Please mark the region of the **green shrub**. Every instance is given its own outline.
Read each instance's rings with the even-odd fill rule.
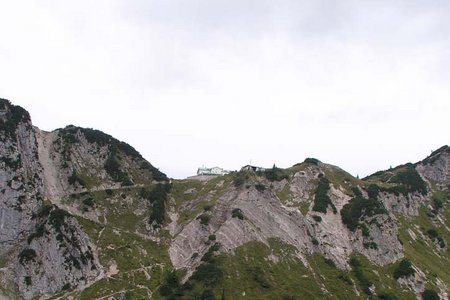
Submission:
[[[347,284],[351,286],[353,285],[353,281],[352,280],[349,276],[349,275],[345,273],[342,273],[338,275],[338,278]]]
[[[238,208],[234,208],[232,211],[232,218],[238,218],[243,221],[244,217],[242,210]]]
[[[407,277],[411,276],[415,274],[415,271],[413,267],[412,266],[411,261],[407,259],[403,259],[394,271],[393,275],[395,279],[398,279],[402,277]]]
[[[222,271],[219,267],[214,264],[210,263],[202,263],[196,270],[193,274],[191,278],[196,281],[203,283],[205,286],[212,287],[217,285],[223,280],[223,276],[224,276]]]
[[[160,286],[159,291],[160,294],[165,297],[169,297],[170,296],[178,293],[180,289],[180,280],[176,272],[172,271],[172,272],[168,273],[163,284]]]
[[[27,286],[31,286],[32,285],[32,281],[30,276],[25,276],[24,279],[24,281]]]
[[[133,183],[126,172],[123,172],[120,168],[120,164],[117,157],[117,151],[112,150],[105,162],[104,167],[109,176],[116,182],[120,182],[123,186],[129,186],[133,185]]]
[[[238,172],[234,175],[233,179],[233,183],[235,187],[239,187],[241,186],[248,180],[249,176],[246,172]]]
[[[426,289],[422,294],[422,299],[425,300],[440,300],[438,293],[432,290]]]
[[[343,207],[341,211],[341,217],[343,222],[351,231],[355,231],[357,228],[361,228],[363,231],[363,235],[368,236],[369,234],[367,227],[362,222],[363,217],[371,217],[380,214],[386,214],[387,212],[382,203],[378,198],[377,188],[371,185],[368,190],[369,199],[364,198],[360,190],[356,187],[353,188],[354,197],[345,205]]]
[[[330,205],[336,215],[337,211],[337,210],[333,203],[328,195],[328,193],[330,189],[330,183],[328,179],[324,176],[323,175],[319,177],[319,182],[317,187],[315,191],[314,205],[312,209],[314,211],[325,213],[327,212],[328,205],[329,207]]]
[[[317,222],[321,222],[322,220],[322,218],[320,216],[314,215],[311,217]]]
[[[89,197],[89,198],[82,199],[84,200],[82,201],[85,206],[92,207],[94,206],[94,203],[93,199]]]
[[[408,164],[404,167],[407,169],[398,173],[390,179],[390,182],[397,183],[403,186],[405,188],[399,188],[398,192],[406,195],[409,192],[418,192],[423,195],[427,195],[427,186],[412,164]]]
[[[202,214],[198,217],[197,218],[203,226],[204,225],[208,225],[211,218],[212,217],[208,214],[204,213]]]
[[[35,250],[30,248],[25,248],[27,249],[22,250],[18,256],[19,262],[23,265],[31,261],[35,261],[35,259],[37,255]]]
[[[274,165],[271,169],[268,169],[261,173],[269,180],[272,181],[280,181],[284,179],[288,179],[289,178],[289,174],[285,170],[278,168]]]
[[[257,183],[255,186],[256,189],[260,192],[264,191],[266,189],[265,185],[261,184],[262,183]]]
[[[433,241],[437,241],[439,245],[441,248],[445,248],[445,243],[444,239],[440,236],[439,232],[434,228],[431,228],[426,231],[427,236]]]
[[[213,235],[209,235],[208,240],[211,241],[215,241],[216,239],[216,235],[212,234]]]
[[[319,241],[315,238],[312,238],[311,240],[314,246],[315,244],[316,246],[319,245]]]
[[[328,258],[324,258],[324,262],[329,266],[332,268],[336,268],[336,265],[334,261]]]
[[[171,185],[167,183],[163,184],[159,182],[153,189],[149,190],[142,189],[140,193],[146,199],[152,204],[152,208],[149,219],[149,223],[153,225],[154,228],[159,228],[164,224],[166,213],[166,203],[168,195],[171,189]]]

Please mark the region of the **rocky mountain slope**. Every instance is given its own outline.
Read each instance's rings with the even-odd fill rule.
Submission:
[[[134,148],[100,131],[72,126],[46,133],[33,126],[28,112],[0,98],[0,298],[11,299],[341,299],[440,299],[447,299],[450,285],[450,254],[448,246],[450,239],[450,147],[443,146],[421,162],[403,165],[359,179],[334,166],[310,158],[287,169],[272,168],[264,172],[236,172],[223,176],[182,180],[171,180],[145,160]]]

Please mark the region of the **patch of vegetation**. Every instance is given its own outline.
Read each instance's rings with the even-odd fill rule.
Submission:
[[[167,183],[158,183],[152,190],[142,189],[140,193],[141,197],[147,199],[152,205],[152,210],[149,219],[149,223],[153,225],[154,228],[160,228],[164,224],[166,216],[166,204],[168,195],[171,191],[172,185]]]
[[[337,213],[337,210],[333,203],[328,195],[328,193],[330,189],[330,183],[328,179],[324,176],[322,175],[323,176],[319,176],[319,180],[318,185],[315,191],[314,205],[312,209],[314,211],[325,213],[327,213],[327,209],[330,205],[332,209],[335,214]]]
[[[321,222],[322,220],[322,218],[320,216],[314,215],[311,217],[317,222]]]
[[[434,290],[425,289],[425,291],[421,294],[423,300],[440,300],[440,298],[437,292],[433,291]]]
[[[165,297],[169,299],[174,297],[181,296],[182,296],[182,293],[179,276],[176,272],[177,271],[173,271],[169,273],[168,273],[166,277],[164,282],[159,289],[159,291],[160,295]]]
[[[390,178],[389,182],[398,184],[397,186],[393,187],[387,189],[388,192],[392,192],[397,195],[401,194],[406,195],[409,193],[418,192],[423,195],[427,195],[427,186],[425,182],[418,173],[415,169],[413,164],[406,164],[403,169],[396,174]]]
[[[24,281],[27,286],[31,286],[32,284],[32,280],[30,276],[25,276],[24,279]]]
[[[372,282],[369,281],[365,275],[360,262],[356,257],[352,257],[350,260],[350,265],[356,278],[358,281],[363,291],[366,295],[372,295],[370,288],[372,286]]]
[[[383,300],[399,300],[397,299],[399,298],[394,295],[384,292],[383,292],[378,295],[378,299]]]
[[[244,217],[242,210],[239,208],[234,208],[232,211],[232,218],[238,218],[243,221]]]
[[[37,255],[35,250],[30,248],[24,248],[26,249],[22,250],[18,256],[19,261],[23,266],[31,261],[35,261],[35,259]]]
[[[445,242],[444,240],[439,233],[436,228],[431,228],[426,231],[426,235],[433,241],[438,243],[440,247],[441,248],[445,248]]]
[[[111,151],[110,155],[108,157],[105,162],[104,167],[109,176],[116,182],[120,182],[123,186],[130,186],[134,184],[129,177],[129,175],[125,172],[121,170],[119,161],[117,155],[117,151]]]
[[[408,259],[403,259],[394,271],[393,275],[395,279],[398,279],[402,277],[407,277],[411,276],[415,274],[415,272],[414,268],[413,268],[410,260]]]
[[[81,186],[84,187],[86,187],[86,184],[83,179],[79,176],[75,170],[73,170],[71,176],[68,177],[68,182],[69,184],[74,185],[77,183]]]
[[[371,217],[380,214],[386,214],[387,212],[383,205],[381,201],[378,200],[378,194],[379,188],[375,185],[370,185],[367,191],[369,197],[368,199],[364,198],[359,188],[355,187],[353,189],[354,197],[345,205],[343,207],[341,211],[341,217],[344,224],[352,231],[354,231],[358,228],[364,228],[363,219],[365,217]]]
[[[205,213],[201,214],[198,218],[197,216],[197,220],[199,220],[200,224],[205,225],[205,226],[208,225],[211,218],[212,217],[208,214]]]
[[[233,183],[235,187],[239,187],[243,185],[249,178],[249,176],[247,172],[245,172],[241,171],[236,173],[233,178]]]
[[[260,192],[264,191],[266,188],[266,186],[264,184],[258,183],[255,185],[256,190],[258,190]]]
[[[257,283],[258,283],[259,287],[267,289],[271,287],[271,285],[267,279],[263,270],[263,269],[257,266],[256,267],[252,267],[248,269],[248,272],[251,278]]]
[[[260,172],[259,175],[262,174],[270,181],[280,181],[284,179],[288,179],[289,178],[289,174],[286,170],[278,168],[274,165],[271,169],[268,169],[263,172]]]

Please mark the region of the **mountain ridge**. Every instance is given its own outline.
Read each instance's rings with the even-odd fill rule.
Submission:
[[[25,110],[0,99],[0,156],[1,226],[0,245],[0,289],[6,298],[50,298],[56,295],[63,298],[91,299],[109,296],[115,299],[177,299],[252,298],[265,299],[343,297],[355,298],[408,299],[428,293],[447,299],[450,274],[436,266],[450,263],[448,240],[450,236],[449,219],[450,152],[448,146],[443,146],[421,161],[403,165],[358,179],[338,167],[310,159],[286,169],[273,168],[263,172],[236,172],[204,181],[192,180],[172,180],[148,162],[131,146],[97,130],[76,127],[72,125],[48,133],[32,126],[30,115]],[[396,278],[393,270],[401,263],[410,271]],[[375,271],[390,273],[384,277],[374,276]],[[285,271],[291,268],[295,270],[292,275]],[[284,292],[278,288],[287,285]]]

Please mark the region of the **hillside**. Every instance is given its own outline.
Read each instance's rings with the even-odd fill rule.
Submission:
[[[97,130],[70,126],[50,132],[44,132],[33,126],[28,112],[0,98],[0,298],[21,299],[316,299],[447,299],[450,285],[450,148],[445,145],[420,162],[403,165],[359,179],[339,168],[310,158],[287,169],[272,168],[264,172],[241,171],[200,181],[195,179],[171,180],[145,159],[131,146]]]

